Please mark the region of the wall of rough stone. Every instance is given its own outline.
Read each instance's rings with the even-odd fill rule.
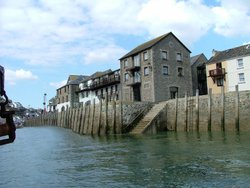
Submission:
[[[183,131],[187,128],[187,131],[193,131],[198,129],[201,131],[207,131],[208,129],[209,120],[208,95],[204,96],[199,96],[199,101],[198,126],[196,122],[197,120],[197,114],[195,110],[196,102],[196,97],[187,97],[187,112],[185,106],[186,100],[183,98],[178,99],[177,105],[177,114],[176,112],[176,99],[170,100],[168,102],[166,110],[167,122],[165,125],[168,129],[168,130],[172,130]],[[235,117],[236,111],[236,92],[229,92],[224,95],[224,126],[225,130],[231,131],[236,130],[236,121]],[[239,94],[239,124],[240,130],[250,130],[250,95],[250,91],[240,91]],[[221,94],[214,94],[211,98],[211,130],[214,131],[222,130],[223,126],[223,120],[222,122],[223,112],[223,108],[222,106],[223,102]],[[176,114],[178,115],[176,119]]]

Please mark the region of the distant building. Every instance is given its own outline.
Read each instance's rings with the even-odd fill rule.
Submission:
[[[87,78],[87,76],[77,75],[70,75],[68,78],[66,85],[63,86],[58,89],[57,90],[57,97],[56,95],[57,100],[57,104],[56,108],[59,112],[67,109],[70,107],[76,107],[79,105],[79,101],[77,93],[76,93],[79,89],[79,83],[86,78]]]
[[[206,67],[206,63],[208,60],[204,54],[203,53],[192,57],[191,56],[191,61],[192,77],[193,95],[195,95],[197,88],[199,91],[199,95],[206,95],[207,93],[207,82]]]
[[[48,112],[52,112],[56,111],[57,102],[56,97],[54,97],[50,99],[48,105],[47,106],[47,110]]]
[[[227,92],[231,91],[235,91],[235,85],[239,85],[239,90],[250,90],[250,45],[244,45],[237,47],[233,48],[222,51],[217,51],[213,50],[213,55],[208,62],[206,66],[208,78],[208,88],[212,88],[212,93],[221,93],[221,86],[224,86],[224,91]]]
[[[122,57],[120,58],[121,80],[121,98],[125,101],[146,101],[157,102],[175,98],[177,95],[184,98],[185,92],[192,93],[192,84],[190,60],[190,50],[171,32],[170,32],[142,44],[138,46]]]
[[[79,90],[77,93],[79,98],[79,102],[83,104],[88,104],[94,100],[95,98],[95,103],[99,103],[99,99],[104,99],[106,96],[108,101],[117,100],[119,100],[120,84],[120,69],[113,71],[110,68],[109,70],[102,72],[97,72],[90,76],[84,80],[79,84]]]

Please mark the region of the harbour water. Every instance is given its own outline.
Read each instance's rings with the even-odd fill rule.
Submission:
[[[224,133],[218,132],[213,132],[212,134],[191,132],[192,133],[177,132],[179,133],[170,132],[154,135],[141,135],[137,136],[125,135],[98,137],[85,136],[76,134],[69,130],[61,128],[48,126],[41,127],[27,127],[17,130],[17,139],[13,144],[5,145],[0,147],[0,187],[16,188],[19,187],[84,187],[250,187],[250,132],[239,132],[241,133],[229,132]]]

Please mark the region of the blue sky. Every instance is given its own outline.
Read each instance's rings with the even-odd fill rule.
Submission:
[[[26,107],[43,108],[43,94],[47,92],[47,100],[56,95],[56,89],[66,82],[70,74],[89,75],[97,71],[103,71],[110,68],[114,70],[119,68],[119,58],[138,45],[153,38],[171,31],[192,51],[191,56],[203,53],[210,59],[212,49],[223,50],[242,45],[250,42],[250,0],[132,0],[17,0],[0,0],[0,64],[5,67],[6,78],[5,83],[7,94],[13,101],[20,102]]]

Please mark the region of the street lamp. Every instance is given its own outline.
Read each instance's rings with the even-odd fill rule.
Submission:
[[[43,101],[44,109],[44,113],[46,113],[46,95],[48,94],[44,93],[44,103]]]

